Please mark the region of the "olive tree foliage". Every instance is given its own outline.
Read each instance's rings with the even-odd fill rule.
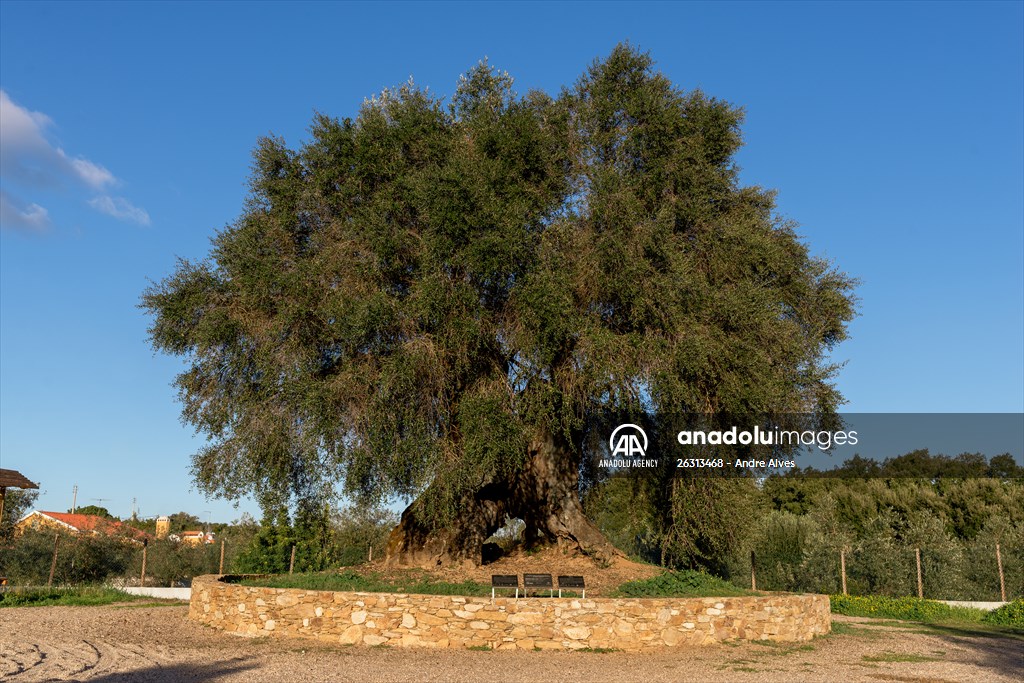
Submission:
[[[324,500],[340,490],[364,504],[376,504],[395,496],[411,500],[389,554],[434,543],[466,558],[508,517],[524,519],[528,540],[594,547],[602,542],[579,505],[580,468],[586,450],[598,447],[606,415],[642,414],[650,421],[687,412],[749,414],[809,412],[830,415],[841,402],[826,353],[844,338],[853,312],[852,279],[811,255],[792,224],[776,216],[772,191],[740,185],[733,157],[740,144],[741,109],[698,92],[683,92],[653,68],[650,57],[624,44],[555,97],[539,92],[516,94],[511,77],[482,62],[463,77],[449,103],[410,83],[366,101],[354,119],[315,115],[307,142],[296,151],[277,138],[261,139],[255,151],[248,200],[237,222],[217,233],[207,260],[180,261],[174,273],[145,292],[142,305],[153,317],[151,340],[157,350],[187,358],[188,368],[176,380],[185,420],[210,440],[194,459],[193,474],[203,492],[232,498],[252,493],[266,506]]]
[[[14,526],[25,514],[31,510],[39,495],[39,490],[24,490],[11,488],[6,493],[4,504],[3,517],[0,521],[0,546],[7,543],[14,537]]]
[[[991,600],[1000,598],[999,562],[1003,568],[1005,590],[1011,600],[1024,592],[1024,566],[1021,561],[1024,536],[1024,486],[1018,469],[1003,456],[993,457],[984,471],[988,478],[962,477],[961,458],[942,458],[939,470],[927,463],[928,477],[862,478],[845,464],[824,477],[793,476],[771,477],[761,486],[760,513],[754,516],[750,536],[729,559],[726,574],[737,583],[750,576],[750,550],[756,554],[757,585],[763,589],[835,593],[841,590],[841,553],[845,553],[847,588],[852,595],[917,595],[916,551],[920,551],[924,597],[936,599]],[[923,450],[910,453],[920,462]],[[902,455],[892,461],[909,462]]]
[[[95,583],[122,577],[132,564],[133,558],[139,551],[139,547],[123,538],[98,535],[72,534],[65,531],[55,531],[51,529],[28,529],[10,539],[5,547],[0,548],[0,575],[6,577],[12,585],[42,585],[48,582],[50,570],[54,568],[53,581],[59,584],[80,584]],[[53,565],[55,541],[57,546],[57,564]]]

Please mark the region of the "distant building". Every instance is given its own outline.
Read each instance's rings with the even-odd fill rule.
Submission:
[[[149,539],[149,534],[118,521],[95,515],[64,513],[49,511],[32,511],[15,523],[15,531],[19,534],[27,530],[45,530],[64,531],[69,533],[123,538],[130,541],[141,543]]]
[[[214,544],[215,540],[213,532],[205,532],[196,530],[194,531],[182,531],[179,536],[181,542],[190,545]]]
[[[163,539],[168,537],[170,529],[170,521],[169,517],[163,515],[157,518],[155,531],[157,539]]]

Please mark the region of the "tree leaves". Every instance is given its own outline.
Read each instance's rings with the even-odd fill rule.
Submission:
[[[333,495],[337,486],[366,501],[415,496],[433,482],[453,502],[496,469],[506,473],[522,466],[527,441],[538,433],[562,434],[579,457],[588,434],[608,411],[647,411],[649,419],[689,411],[832,411],[840,401],[825,354],[843,338],[853,311],[852,279],[810,255],[789,224],[774,216],[772,192],[739,186],[733,157],[740,144],[741,109],[698,93],[682,93],[641,53],[625,44],[591,66],[578,82],[555,99],[543,93],[516,94],[511,76],[482,62],[463,77],[449,105],[411,82],[366,101],[355,120],[315,115],[307,144],[293,151],[277,138],[260,139],[254,154],[249,199],[236,223],[217,234],[209,260],[179,263],[173,274],[145,291],[142,306],[153,316],[150,338],[156,349],[186,358],[189,367],[177,380],[185,421],[211,440],[194,458],[194,475],[204,492],[231,497],[252,492],[270,505]]]

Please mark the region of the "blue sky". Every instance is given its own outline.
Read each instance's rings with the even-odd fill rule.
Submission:
[[[380,4],[25,3],[0,1],[0,83],[3,126],[0,240],[0,462],[42,482],[41,509],[67,509],[77,482],[79,505],[103,501],[115,515],[129,514],[133,496],[145,516],[184,510],[225,522],[257,506],[206,500],[191,487],[188,457],[202,442],[180,423],[172,382],[181,361],[153,354],[146,341],[147,318],[135,307],[147,282],[170,274],[176,257],[203,258],[213,233],[240,214],[252,149],[258,137],[272,132],[300,145],[315,110],[338,116],[353,116],[364,98],[410,78],[440,94],[451,94],[459,75],[483,57],[515,76],[520,92],[536,88],[555,93],[623,39],[651,53],[661,70],[683,89],[697,88],[746,108],[745,145],[738,158],[744,182],[779,189],[779,211],[797,222],[811,249],[862,280],[860,314],[835,358],[848,362],[838,381],[852,412],[975,412],[1024,410],[1024,3],[986,3]]]

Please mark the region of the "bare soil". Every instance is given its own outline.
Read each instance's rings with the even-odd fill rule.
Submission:
[[[623,557],[617,557],[606,563],[599,563],[587,556],[564,554],[555,548],[547,548],[533,552],[516,550],[493,562],[479,566],[468,563],[461,566],[446,566],[424,571],[437,580],[455,583],[471,580],[490,586],[491,576],[497,574],[517,574],[534,573],[551,574],[555,580],[560,575],[580,575],[585,577],[587,595],[596,597],[607,594],[625,582],[648,578],[659,574],[664,570],[655,566],[635,562]],[[381,561],[353,567],[359,571],[369,571],[378,572],[385,576],[396,576],[409,570],[387,568]]]
[[[0,609],[0,679],[19,683],[31,681],[86,681],[109,683],[203,681],[234,682],[377,681],[397,682],[462,681],[653,683],[658,681],[787,682],[791,681],[941,683],[956,681],[1019,681],[1024,654],[1024,638],[998,637],[914,624],[836,617],[843,631],[802,645],[732,644],[646,654],[579,652],[494,652],[334,646],[314,641],[282,638],[240,638],[186,620],[187,606],[140,607],[137,603],[102,607],[33,607]]]

